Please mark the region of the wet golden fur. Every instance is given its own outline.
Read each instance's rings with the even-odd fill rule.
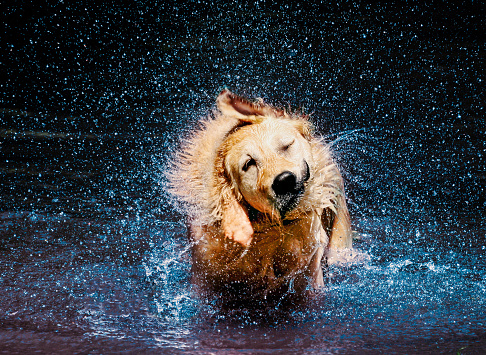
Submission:
[[[306,116],[287,112],[258,101],[252,103],[226,90],[217,97],[217,109],[212,117],[204,121],[175,157],[169,174],[170,192],[186,206],[189,219],[189,230],[193,248],[193,271],[196,284],[207,291],[233,290],[238,293],[245,289],[251,297],[292,289],[300,293],[310,287],[317,288],[323,285],[322,261],[325,257],[332,262],[333,251],[351,248],[350,222],[344,194],[342,177],[327,145],[312,133],[312,128]]]

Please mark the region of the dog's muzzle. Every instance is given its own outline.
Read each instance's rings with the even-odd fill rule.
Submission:
[[[273,182],[272,187],[276,197],[276,207],[279,211],[283,219],[286,213],[290,211],[297,206],[304,192],[304,182],[308,180],[310,176],[309,165],[305,161],[305,172],[303,178],[299,180],[295,174],[289,171],[285,171],[276,176]]]

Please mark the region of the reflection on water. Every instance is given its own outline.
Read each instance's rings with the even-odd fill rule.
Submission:
[[[190,2],[181,7],[141,2],[127,6],[68,5],[54,2],[50,5],[17,5],[8,7],[4,24],[7,57],[1,61],[0,138],[0,351],[14,352],[118,353],[122,352],[213,353],[480,353],[486,351],[486,259],[485,188],[486,184],[484,98],[484,32],[474,4],[466,4],[460,9],[418,6],[402,9],[387,5],[366,6],[349,2],[338,5],[214,4],[210,8]],[[354,245],[370,257],[360,264],[329,267],[325,287],[306,307],[218,309],[217,300],[200,300],[190,284],[190,257],[183,218],[166,199],[161,173],[178,142],[210,108],[219,89],[226,84],[242,95],[259,96],[281,105],[302,106],[312,114],[318,132],[326,136],[344,173],[354,227],[361,235]]]

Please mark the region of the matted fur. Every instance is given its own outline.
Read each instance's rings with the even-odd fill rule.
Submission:
[[[226,89],[217,98],[217,108],[209,118],[202,121],[200,126],[183,145],[180,152],[173,157],[173,164],[168,174],[170,191],[176,199],[182,202],[188,215],[190,234],[193,245],[193,267],[195,282],[205,290],[215,291],[226,290],[246,293],[252,297],[289,289],[289,285],[300,293],[311,285],[316,288],[323,285],[321,261],[323,257],[330,256],[333,250],[351,248],[350,223],[344,195],[342,177],[333,159],[329,148],[322,140],[312,134],[312,128],[306,116],[277,109],[260,101],[253,103],[235,95]],[[289,196],[297,201],[289,210],[280,207],[275,201],[280,201],[271,184],[284,169],[279,163],[293,167],[290,161],[301,161],[308,166],[307,176],[300,167],[295,173],[299,183],[299,192]],[[251,173],[257,177],[255,186],[247,186],[251,178],[244,178],[239,174],[244,174],[238,164],[252,149],[260,154],[274,154],[261,166],[250,160],[259,168]],[[289,145],[295,145],[290,158],[280,158],[288,147],[282,139],[291,140]],[[264,141],[267,136],[272,138],[276,143]],[[253,136],[257,137],[256,141],[248,141]],[[245,191],[250,200],[244,199]]]

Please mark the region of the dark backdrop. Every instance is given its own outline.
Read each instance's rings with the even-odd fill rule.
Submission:
[[[358,1],[345,1],[332,4],[311,2],[165,2],[134,1],[80,2],[74,4],[64,1],[36,2],[3,2],[0,72],[0,168],[3,209],[66,209],[62,202],[65,195],[77,197],[77,204],[92,211],[92,205],[112,204],[117,207],[129,205],[134,196],[149,198],[158,185],[150,166],[159,147],[170,153],[179,136],[210,109],[219,90],[225,86],[250,97],[259,96],[275,104],[303,107],[312,114],[319,132],[332,138],[357,130],[382,141],[380,156],[389,155],[389,159],[374,163],[357,154],[359,143],[339,146],[352,200],[367,194],[371,188],[380,190],[377,195],[391,199],[389,188],[360,182],[374,165],[388,165],[381,175],[390,180],[403,180],[409,195],[415,190],[421,196],[417,204],[430,203],[446,210],[484,211],[485,159],[485,28],[481,2],[467,1],[459,5],[448,2],[379,2],[371,5]],[[359,163],[368,168],[356,170]]]

